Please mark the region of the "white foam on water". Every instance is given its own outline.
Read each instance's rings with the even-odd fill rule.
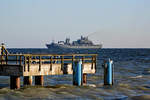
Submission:
[[[142,75],[138,75],[139,76],[131,77],[129,78],[142,78],[143,76]]]
[[[94,84],[84,84],[84,86],[95,87],[97,86]]]

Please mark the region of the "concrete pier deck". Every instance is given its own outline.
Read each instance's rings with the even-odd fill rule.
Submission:
[[[2,59],[0,59],[0,75],[3,76],[30,76],[47,75],[58,75],[67,74],[71,74],[73,73],[73,69],[72,65],[75,60],[77,60],[82,59],[83,67],[83,73],[92,74],[94,74],[96,71],[96,54],[81,54],[63,55],[54,55],[44,54],[46,55],[40,54],[36,55],[32,54],[8,54],[7,56],[3,55],[0,55],[1,56],[0,58],[4,58]]]

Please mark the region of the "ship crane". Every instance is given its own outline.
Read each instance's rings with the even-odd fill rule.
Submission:
[[[92,35],[97,33],[98,32],[94,32],[89,34],[86,36],[88,37]]]

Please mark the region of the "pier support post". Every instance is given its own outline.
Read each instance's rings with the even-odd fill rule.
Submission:
[[[87,84],[87,74],[85,73],[83,73],[83,84]]]
[[[19,89],[20,87],[20,76],[10,76],[10,89]]]
[[[104,85],[113,85],[113,61],[109,59],[107,63],[105,60],[103,67],[104,67]]]
[[[22,84],[27,85],[32,85],[32,76],[24,76],[24,83]]]
[[[82,84],[82,61],[81,60],[79,61],[75,61],[73,65],[73,85],[81,86]]]
[[[39,76],[35,76],[35,85],[39,85],[43,86],[44,84],[44,79],[43,75]]]

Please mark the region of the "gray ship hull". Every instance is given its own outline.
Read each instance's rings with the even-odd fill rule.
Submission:
[[[79,46],[65,45],[58,44],[52,43],[54,44],[47,44],[45,45],[49,48],[47,49],[55,49],[53,48],[58,49],[101,49],[102,47],[102,45],[98,45],[86,46]]]

